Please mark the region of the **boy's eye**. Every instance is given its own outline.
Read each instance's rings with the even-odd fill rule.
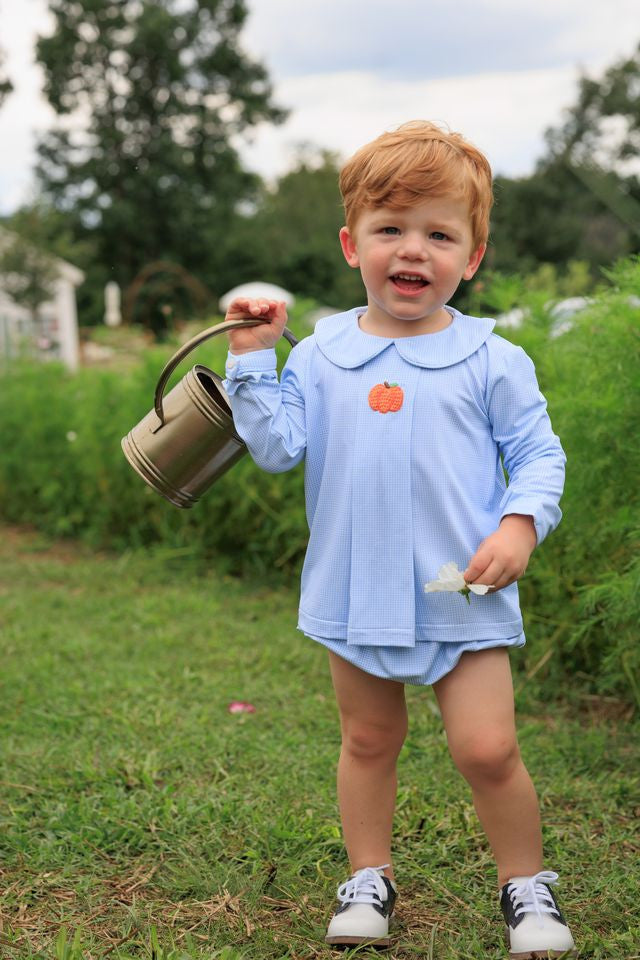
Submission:
[[[447,235],[441,231],[434,231],[431,233],[431,237],[436,240],[444,240],[448,239]]]
[[[396,235],[400,232],[398,227],[392,226],[384,226],[381,231],[383,234],[390,235]]]

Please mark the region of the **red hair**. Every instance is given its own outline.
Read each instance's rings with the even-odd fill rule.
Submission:
[[[339,183],[344,206],[347,227],[353,233],[361,211],[383,205],[402,209],[432,197],[447,197],[467,199],[475,250],[487,241],[489,230],[489,215],[493,201],[491,168],[485,156],[458,133],[447,132],[430,122],[417,120],[403,124],[395,131],[387,132],[360,148],[342,168]]]

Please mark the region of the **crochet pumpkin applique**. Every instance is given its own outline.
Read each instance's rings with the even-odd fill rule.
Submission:
[[[404,394],[402,388],[396,383],[390,383],[386,381],[374,386],[370,391],[368,397],[369,406],[374,411],[384,414],[391,412],[397,412],[402,406],[404,398]]]

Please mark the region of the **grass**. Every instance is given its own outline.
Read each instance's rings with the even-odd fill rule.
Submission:
[[[340,732],[323,650],[295,630],[296,592],[243,582],[215,573],[194,575],[180,551],[98,556],[77,545],[48,542],[34,532],[0,527],[0,956],[5,960],[140,960],[309,960],[337,956],[322,941],[337,886],[347,874],[333,787]],[[560,697],[517,672],[520,744],[541,796],[548,866],[561,873],[561,898],[585,958],[640,958],[638,836],[640,810],[638,720],[621,700],[588,696],[568,682]],[[400,785],[395,830],[396,868],[401,893],[395,942],[388,959],[495,960],[504,956],[495,897],[496,873],[466,787],[449,759],[435,700],[429,688],[407,688],[412,727],[399,762]],[[250,700],[256,713],[230,714],[232,700]],[[342,956],[372,956],[372,951],[355,950]]]

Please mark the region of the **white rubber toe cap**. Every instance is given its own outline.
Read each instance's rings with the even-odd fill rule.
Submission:
[[[564,951],[576,948],[569,927],[546,915],[541,926],[536,915],[527,915],[515,929],[509,928],[510,940],[510,950],[512,954],[525,953],[529,951]]]
[[[371,939],[385,938],[388,934],[388,919],[382,915],[369,904],[355,903],[331,919],[327,932],[327,938],[331,938],[343,936]]]

